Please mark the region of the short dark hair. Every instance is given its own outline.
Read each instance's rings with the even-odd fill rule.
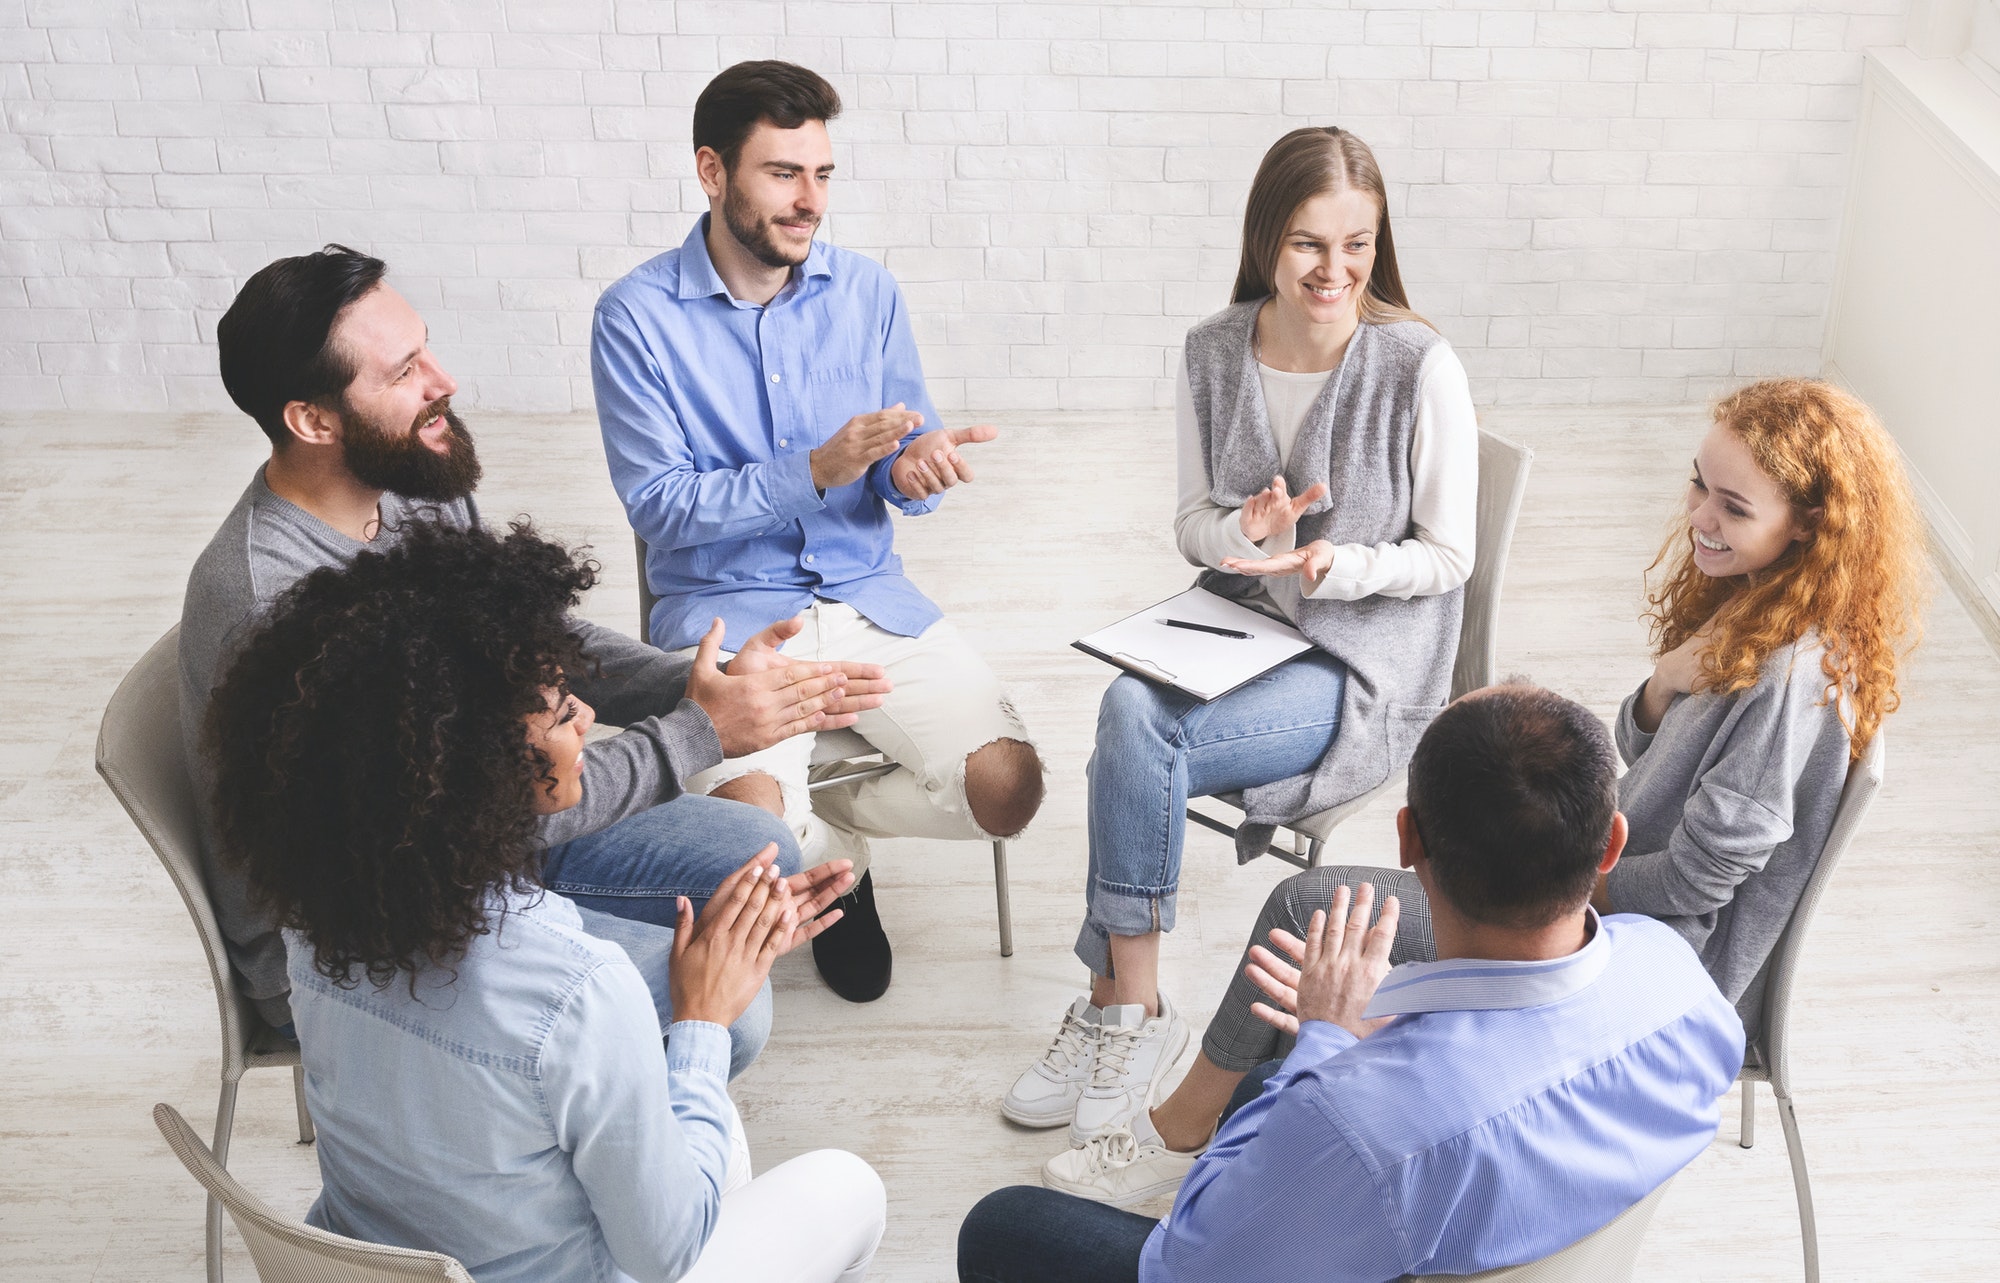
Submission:
[[[550,779],[551,760],[527,740],[525,719],[547,707],[545,693],[584,664],[568,613],[594,581],[595,564],[517,522],[505,536],[418,518],[385,551],[365,550],[348,566],[320,568],[295,583],[237,655],[211,699],[204,728],[223,858],[246,873],[253,901],[310,942],[317,970],[339,984],[376,983],[454,961],[473,937],[491,930],[488,893],[493,888],[533,892],[545,852],[534,807],[537,782]]]
[[[696,150],[707,147],[719,154],[727,170],[733,171],[744,141],[759,123],[768,122],[781,129],[796,129],[808,120],[831,121],[843,110],[838,92],[823,77],[805,67],[779,60],[753,60],[736,63],[713,78],[698,96],[693,113],[693,143]]]
[[[221,378],[232,401],[255,421],[276,446],[290,439],[282,416],[286,405],[294,401],[314,402],[338,397],[354,379],[352,356],[329,339],[339,312],[377,287],[387,271],[384,261],[337,244],[329,244],[318,252],[275,260],[248,279],[217,326]]]
[[[1591,894],[1616,811],[1616,757],[1604,723],[1577,703],[1533,685],[1509,684],[1452,703],[1432,721],[1409,763],[1407,801],[1431,869],[1436,891],[1473,922],[1524,929],[1545,926],[1582,905]]]

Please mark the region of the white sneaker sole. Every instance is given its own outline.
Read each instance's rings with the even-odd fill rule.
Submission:
[[[1189,1030],[1185,1022],[1176,1022],[1177,1035],[1170,1031],[1167,1047],[1163,1052],[1152,1080],[1148,1085],[1140,1109],[1149,1108],[1162,1098],[1159,1087],[1173,1070],[1190,1040]],[[1096,1136],[1112,1130],[1136,1115],[1138,1109],[1109,1121],[1087,1132],[1078,1130],[1072,1109],[1068,1137],[1072,1148],[1080,1148]]]
[[[1001,1111],[1004,1118],[1021,1126],[1033,1129],[1050,1129],[1073,1123],[1075,1112],[1075,1102],[1069,1102],[1065,1108],[1042,1113],[1033,1113],[1015,1105],[1010,1099],[1002,1098]]]
[[[1175,1194],[1185,1179],[1185,1174],[1166,1180],[1157,1181],[1117,1196],[1110,1196],[1103,1189],[1087,1184],[1069,1181],[1055,1175],[1045,1166],[1042,1172],[1043,1187],[1125,1210],[1133,1210],[1156,1199]]]

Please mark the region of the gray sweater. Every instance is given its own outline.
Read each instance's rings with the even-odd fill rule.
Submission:
[[[269,490],[262,466],[189,573],[179,637],[180,701],[183,736],[200,819],[204,874],[239,982],[265,1019],[276,1025],[290,1021],[285,951],[274,922],[251,907],[242,874],[219,863],[210,800],[214,774],[198,749],[209,697],[240,645],[249,638],[276,598],[306,574],[321,567],[345,565],[362,550],[387,548],[410,520],[438,520],[462,529],[480,525],[473,500],[433,506],[385,493],[380,503],[383,531],[372,544],[356,541]],[[685,778],[722,760],[720,742],[706,713],[683,695],[691,662],[580,619],[571,619],[597,672],[568,674],[571,688],[607,723],[628,729],[593,746],[585,761],[581,804],[542,821],[541,835],[552,846],[585,835],[678,795]]]
[[[1736,1004],[1753,1039],[1760,1028],[1764,967],[1805,886],[1830,831],[1849,763],[1849,738],[1834,706],[1824,702],[1828,681],[1821,668],[1822,646],[1812,635],[1769,656],[1757,685],[1729,696],[1704,692],[1676,697],[1653,735],[1638,730],[1633,713],[1643,685],[1622,703],[1616,726],[1617,743],[1630,769],[1620,780],[1619,801],[1631,827],[1626,852],[1608,878],[1609,898],[1614,910],[1660,917],[1689,941],[1725,996]]]

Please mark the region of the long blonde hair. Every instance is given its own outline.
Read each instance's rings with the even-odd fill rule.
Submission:
[[[1369,146],[1352,133],[1333,126],[1294,129],[1271,146],[1260,163],[1246,203],[1239,266],[1231,303],[1240,303],[1274,294],[1276,263],[1289,222],[1303,203],[1321,194],[1349,189],[1365,192],[1375,200],[1379,215],[1374,266],[1359,305],[1361,320],[1375,324],[1409,320],[1431,325],[1410,307],[1397,263],[1384,181]]]
[[[1813,630],[1824,645],[1825,693],[1849,731],[1851,758],[1858,759],[1899,701],[1897,663],[1917,642],[1928,580],[1917,512],[1895,444],[1865,404],[1823,380],[1792,378],[1756,382],[1718,403],[1713,420],[1742,439],[1759,468],[1779,485],[1808,534],[1763,570],[1744,576],[1712,579],[1694,566],[1691,530],[1681,520],[1647,573],[1667,565],[1667,574],[1647,598],[1656,657],[1674,649],[1713,619],[1710,639],[1700,654],[1698,687],[1726,694],[1752,687],[1769,655]]]

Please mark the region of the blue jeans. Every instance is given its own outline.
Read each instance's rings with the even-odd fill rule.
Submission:
[[[1087,768],[1089,859],[1086,918],[1074,949],[1096,975],[1110,976],[1109,937],[1173,930],[1188,799],[1269,783],[1312,771],[1336,739],[1347,671],[1337,659],[1315,649],[1205,705],[1167,687],[1126,674],[1112,683],[1101,701],[1094,753]]]
[[[623,947],[651,989],[663,1030],[672,1023],[668,969],[678,897],[686,895],[698,914],[721,880],[769,843],[778,843],[780,873],[789,876],[799,871],[801,858],[792,832],[780,819],[755,806],[701,795],[683,795],[606,828],[551,849],[544,867],[542,883],[577,903],[589,932]],[[773,1018],[769,982],[731,1029],[731,1078],[752,1063],[768,1040]]]
[[[994,1191],[974,1206],[962,1224],[958,1240],[958,1277],[961,1283],[1136,1283],[1142,1248],[1159,1221],[1075,1196],[1039,1187],[1017,1186]]]

